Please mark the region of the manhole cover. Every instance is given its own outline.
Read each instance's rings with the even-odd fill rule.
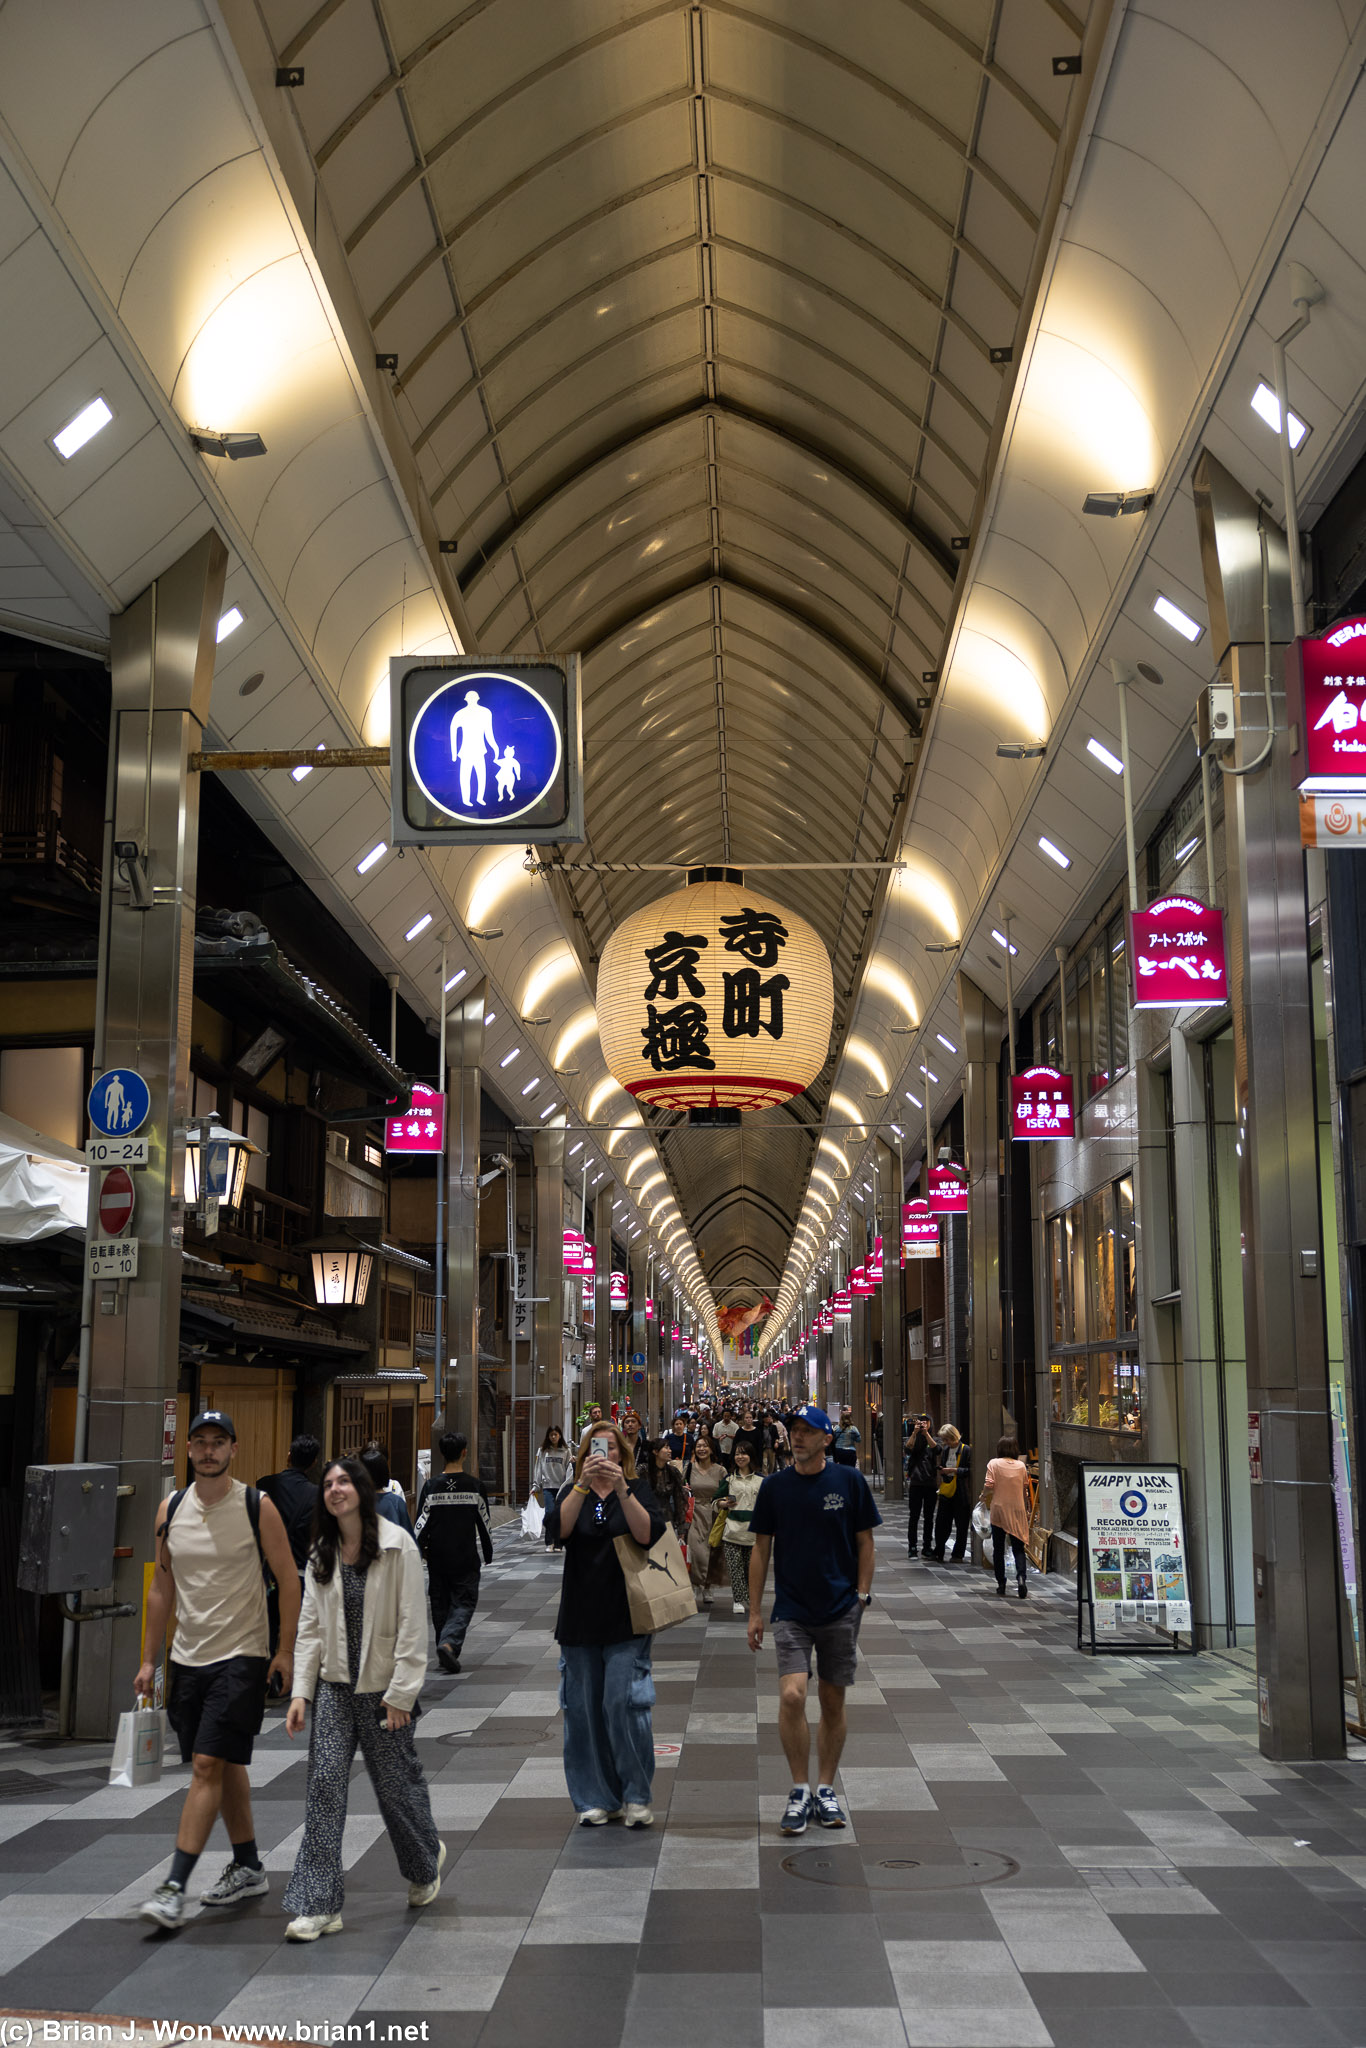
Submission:
[[[833,1887],[920,1891],[972,1888],[1003,1881],[1018,1874],[1019,1864],[1004,1853],[978,1849],[965,1851],[955,1863],[891,1857],[868,1865],[855,1856],[811,1848],[783,1858],[782,1870],[806,1881]]]
[[[558,1733],[559,1722],[552,1722],[533,1732],[513,1734],[494,1725],[466,1732],[455,1732],[437,1737],[436,1741],[445,1745],[464,1749],[477,1748],[496,1748],[535,1749],[538,1744]]]

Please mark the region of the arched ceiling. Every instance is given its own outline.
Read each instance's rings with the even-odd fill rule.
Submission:
[[[1051,59],[1078,49],[1084,20],[1045,0],[865,1],[835,9],[819,0],[497,0],[455,8],[418,0],[346,0],[314,9],[265,0],[279,61],[305,68],[296,106],[376,344],[397,358],[395,400],[480,651],[576,649],[584,654],[588,843],[569,857],[582,862],[831,863],[827,871],[764,880],[814,921],[835,962],[837,1057],[883,883],[875,864],[895,855],[921,727],[952,616],[958,541],[970,532],[1047,222],[1070,86]],[[778,1287],[829,1072],[798,1111],[747,1122],[744,1136],[655,1126],[663,1157],[714,1291],[745,1301]],[[589,970],[620,919],[675,883],[661,874],[567,873],[560,899],[582,931]]]

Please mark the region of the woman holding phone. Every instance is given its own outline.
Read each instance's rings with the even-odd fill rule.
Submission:
[[[633,1828],[650,1826],[654,1755],[651,1711],[655,1695],[651,1672],[652,1636],[633,1633],[625,1578],[615,1548],[616,1538],[628,1535],[647,1550],[665,1533],[666,1516],[645,1478],[637,1474],[631,1445],[613,1423],[598,1421],[582,1434],[574,1475],[545,1516],[545,1541],[564,1544],[565,1564],[555,1636],[560,1645],[560,1700],[564,1715],[564,1768],[568,1791],[582,1826],[599,1826],[617,1817]]]
[[[291,1740],[303,1729],[310,1699],[314,1706],[306,1789],[304,1834],[282,1904],[292,1916],[286,1939],[305,1942],[341,1932],[344,1891],[342,1848],[351,1764],[359,1747],[404,1879],[410,1908],[428,1905],[439,1893],[446,1850],[435,1828],[426,1781],[414,1744],[412,1716],[426,1670],[427,1622],[421,1561],[412,1537],[377,1514],[373,1482],[359,1459],[340,1458],[325,1466],[319,1493],[294,1662],[293,1694],[285,1725]]]

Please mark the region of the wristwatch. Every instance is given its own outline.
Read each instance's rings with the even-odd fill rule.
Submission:
[[[873,1595],[870,1591],[863,1595],[859,1596],[862,1604],[866,1608],[870,1607],[872,1602]]]

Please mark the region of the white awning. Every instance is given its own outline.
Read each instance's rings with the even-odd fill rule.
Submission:
[[[0,1243],[30,1243],[72,1231],[84,1233],[87,1225],[88,1169],[81,1154],[57,1140],[50,1139],[9,1117],[0,1114]]]

